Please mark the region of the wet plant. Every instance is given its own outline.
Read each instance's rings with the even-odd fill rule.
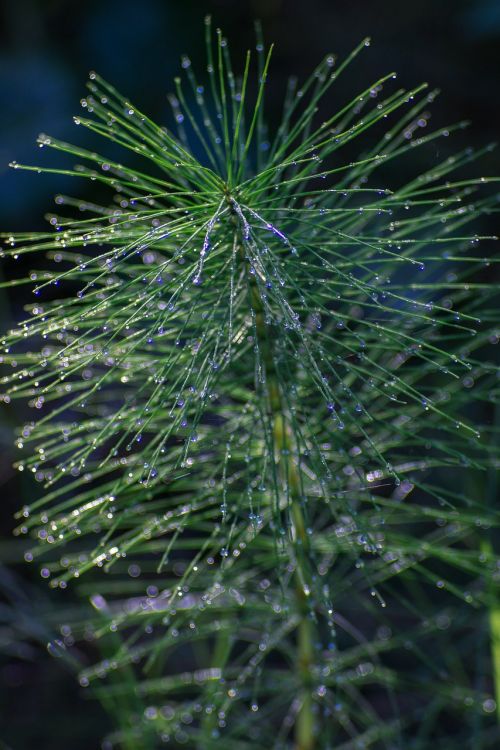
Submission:
[[[432,148],[465,124],[429,131],[430,105],[437,94],[423,85],[409,91],[398,87],[390,72],[329,114],[332,91],[370,41],[365,40],[342,62],[328,54],[306,82],[289,81],[280,125],[271,133],[265,118],[266,81],[271,59],[258,30],[256,55],[246,54],[242,75],[235,75],[226,39],[207,22],[207,81],[198,79],[186,56],[171,100],[175,129],[159,126],[93,72],[77,125],[121,148],[122,162],[41,134],[38,144],[82,161],[71,169],[11,165],[93,181],[101,202],[57,196],[50,231],[6,236],[5,256],[45,255],[51,263],[24,280],[35,292],[24,319],[2,339],[3,400],[26,399],[37,415],[20,429],[18,470],[31,471],[44,490],[20,512],[18,532],[33,540],[26,554],[53,587],[73,587],[92,604],[87,617],[66,615],[63,635],[94,642],[99,657],[80,671],[79,682],[108,708],[116,725],[103,747],[292,748],[297,750],[456,747],[457,738],[483,748],[496,746],[499,685],[498,561],[492,533],[500,520],[492,499],[498,428],[491,423],[490,404],[498,401],[497,369],[492,359],[497,339],[492,235],[477,233],[483,217],[497,212],[496,177],[470,176],[470,165],[490,152],[466,150],[439,161]],[[426,169],[399,182],[393,164],[415,161]]]

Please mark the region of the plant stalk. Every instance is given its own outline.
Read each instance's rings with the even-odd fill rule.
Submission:
[[[298,467],[294,460],[297,451],[292,431],[286,412],[273,357],[269,331],[264,319],[264,312],[259,292],[254,278],[250,276],[250,284],[253,309],[255,313],[255,328],[258,344],[266,374],[268,416],[273,429],[273,448],[280,478],[288,485],[293,544],[296,565],[295,574],[295,594],[300,620],[297,630],[297,648],[296,671],[301,687],[299,698],[300,703],[295,724],[295,750],[315,750],[312,687],[312,671],[314,660],[314,625],[310,617],[310,610],[307,600],[311,590],[307,583],[308,578],[306,562],[309,545],[304,518],[300,502],[301,498],[301,485]]]

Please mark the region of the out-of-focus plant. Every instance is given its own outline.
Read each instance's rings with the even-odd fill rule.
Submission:
[[[365,40],[343,62],[328,54],[305,83],[289,82],[279,128],[269,135],[263,110],[271,54],[257,34],[257,86],[248,52],[241,77],[234,75],[226,39],[207,22],[208,84],[199,82],[186,56],[171,99],[177,132],[156,124],[94,72],[76,124],[133,153],[128,164],[41,134],[39,143],[82,161],[73,170],[12,166],[91,180],[110,200],[85,201],[58,195],[50,232],[7,236],[4,255],[44,254],[53,262],[25,279],[36,295],[25,319],[2,339],[3,400],[28,399],[37,417],[23,426],[17,445],[32,452],[17,467],[33,473],[44,489],[21,513],[18,531],[34,540],[25,558],[41,561],[41,575],[57,588],[73,584],[94,606],[96,615],[72,622],[72,635],[100,640],[103,660],[80,673],[80,681],[116,712],[116,729],[105,746],[229,748],[403,748],[454,747],[457,736],[496,746],[495,687],[488,643],[476,646],[476,632],[498,627],[497,558],[484,530],[498,526],[498,512],[467,478],[495,466],[495,431],[488,423],[487,404],[499,398],[491,350],[497,339],[489,236],[479,236],[473,223],[498,205],[488,186],[495,178],[469,176],[467,166],[489,152],[465,151],[430,164],[410,181],[388,180],[386,164],[417,156],[464,124],[429,132],[429,106],[436,96],[423,85],[409,91],[397,87],[392,73],[374,82],[331,114],[326,113],[331,89],[369,42]]]

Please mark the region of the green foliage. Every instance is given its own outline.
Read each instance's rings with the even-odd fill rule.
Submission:
[[[51,586],[75,585],[96,611],[71,622],[73,636],[96,640],[103,658],[79,676],[115,717],[116,731],[108,741],[122,747],[313,748],[452,748],[458,736],[485,748],[496,746],[494,683],[479,677],[491,673],[489,643],[474,640],[477,629],[498,628],[497,559],[486,533],[500,520],[487,492],[495,462],[495,429],[488,425],[488,404],[498,401],[498,383],[490,349],[496,341],[494,293],[486,237],[475,234],[479,216],[495,212],[498,198],[487,191],[494,178],[470,178],[467,168],[480,154],[468,150],[436,162],[409,181],[387,185],[388,163],[429,159],[425,146],[445,139],[454,128],[426,132],[435,91],[396,89],[393,73],[377,80],[332,115],[323,115],[330,89],[369,41],[339,64],[329,54],[299,90],[291,80],[276,135],[267,134],[263,108],[270,57],[258,33],[256,87],[249,52],[242,77],[235,78],[226,41],[218,31],[215,46],[207,23],[208,87],[204,90],[184,57],[185,82],[176,79],[176,95],[171,97],[178,132],[159,126],[92,72],[84,115],[74,121],[132,154],[128,165],[41,134],[39,143],[83,160],[75,169],[19,168],[56,172],[93,181],[110,192],[102,204],[57,196],[56,207],[80,209],[49,217],[52,231],[7,237],[6,255],[47,254],[51,269],[31,273],[37,301],[27,306],[28,317],[3,339],[3,400],[28,399],[38,417],[24,425],[17,444],[32,451],[17,464],[44,485],[38,499],[20,511],[18,532],[34,539],[26,559],[39,559]]]

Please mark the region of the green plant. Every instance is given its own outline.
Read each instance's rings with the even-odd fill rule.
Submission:
[[[329,54],[300,89],[289,83],[281,124],[271,139],[266,132],[264,103],[270,55],[257,35],[258,84],[252,93],[249,52],[241,79],[234,76],[225,38],[217,31],[215,51],[207,22],[208,92],[202,88],[184,57],[188,92],[177,79],[172,103],[178,134],[157,125],[93,72],[78,124],[133,153],[130,166],[41,134],[38,143],[83,159],[87,166],[59,170],[12,166],[86,178],[112,192],[112,204],[56,197],[57,206],[80,208],[79,217],[50,216],[54,231],[7,237],[7,255],[45,252],[55,265],[29,275],[38,301],[28,306],[29,317],[4,338],[4,399],[25,398],[42,415],[22,428],[18,447],[32,446],[32,455],[17,464],[44,484],[44,493],[20,513],[19,531],[37,539],[26,559],[43,559],[42,575],[61,588],[73,581],[97,612],[71,624],[73,635],[94,638],[103,657],[79,676],[115,717],[116,731],[107,741],[129,749],[167,744],[203,748],[400,748],[455,747],[457,719],[463,736],[492,748],[497,740],[493,682],[478,684],[476,674],[490,673],[488,645],[477,649],[478,666],[468,660],[476,628],[499,627],[494,587],[497,559],[484,529],[498,526],[498,513],[477,489],[479,472],[494,467],[494,429],[487,424],[485,406],[499,394],[489,347],[496,342],[494,288],[483,270],[494,261],[476,247],[491,238],[465,226],[496,210],[497,196],[476,192],[497,179],[469,177],[466,167],[482,153],[466,151],[436,162],[410,181],[387,183],[388,164],[449,135],[454,128],[425,131],[435,91],[392,89],[394,74],[382,77],[323,121],[316,115],[330,89],[369,41],[363,41],[343,63]],[[49,294],[55,284],[68,291],[61,299]],[[352,149],[363,134],[362,153],[353,159]]]

